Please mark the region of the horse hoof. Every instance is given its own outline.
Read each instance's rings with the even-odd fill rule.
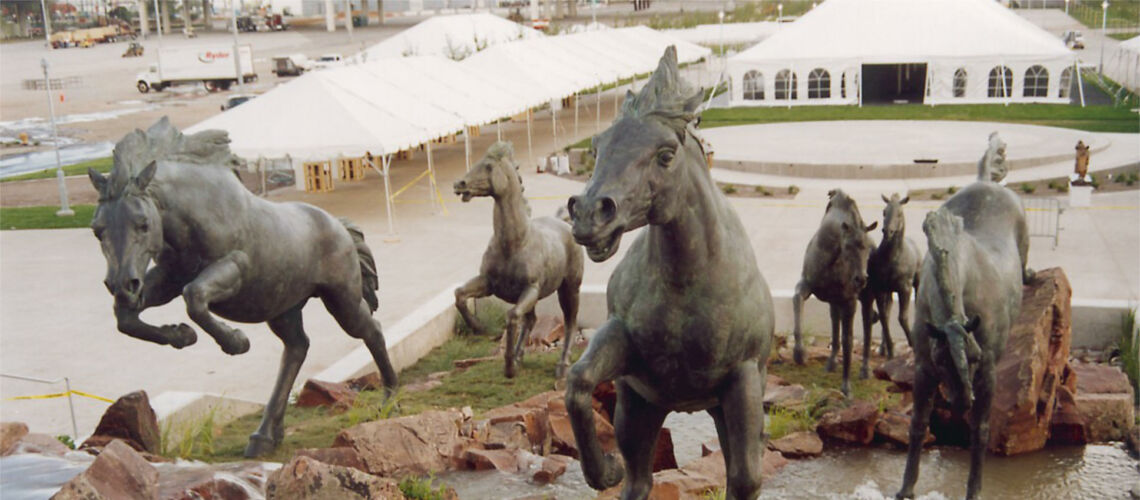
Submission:
[[[166,330],[172,347],[179,349],[195,344],[197,339],[195,331],[188,325],[183,323],[178,325],[168,325],[163,327],[163,330]]]
[[[273,452],[276,448],[277,444],[273,439],[256,434],[252,434],[244,454],[245,458],[256,458]]]
[[[825,371],[827,372],[831,372],[835,371],[836,367],[836,363],[834,359],[830,358],[829,358],[825,365]]]
[[[869,371],[867,367],[863,367],[860,372],[860,378],[865,380],[869,378]]]
[[[603,456],[603,458],[600,477],[592,478],[588,475],[586,476],[587,482],[591,487],[599,491],[608,489],[620,484],[624,477],[624,465],[620,457],[614,454],[610,453]]]
[[[848,382],[846,381],[845,380],[841,387],[841,392],[843,393],[844,397],[850,399],[851,395],[850,387]]]
[[[793,358],[794,362],[798,365],[804,365],[804,349],[801,347],[795,347],[793,350]]]
[[[246,353],[250,348],[250,342],[247,336],[239,330],[231,330],[232,337],[226,342],[219,342],[220,347],[226,354],[233,355],[238,355]]]

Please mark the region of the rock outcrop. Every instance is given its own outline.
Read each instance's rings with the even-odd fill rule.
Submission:
[[[0,425],[0,456],[6,456],[13,452],[17,444],[29,431],[27,425],[21,422],[2,422]]]
[[[52,500],[108,500],[144,498],[148,499],[157,497],[158,471],[128,444],[121,440],[115,439],[104,445],[98,456],[86,470],[65,484],[59,492],[52,496]]]
[[[295,456],[290,462],[269,477],[266,492],[266,499],[311,500],[355,499],[400,500],[405,498],[395,480],[366,474],[354,468],[331,465],[303,456]]]
[[[855,401],[852,405],[844,409],[825,413],[819,420],[817,431],[824,440],[849,444],[867,445],[874,439],[876,425],[878,418],[878,408],[867,401]]]
[[[350,447],[356,451],[369,474],[389,477],[422,476],[435,472],[454,469],[468,443],[467,438],[461,436],[459,431],[464,418],[459,411],[429,411],[422,414],[363,423],[341,431],[334,443],[334,447]]]
[[[325,406],[343,409],[351,408],[357,396],[357,391],[352,388],[349,383],[327,382],[314,379],[307,380],[297,398],[295,405],[299,407],[320,407]],[[366,384],[367,380],[361,383]]]
[[[149,399],[145,391],[136,391],[121,397],[106,410],[92,436],[83,442],[79,449],[104,447],[114,440],[120,440],[138,451],[158,455],[160,444],[160,433],[155,413],[149,403]]]
[[[1132,389],[1126,376],[1119,368],[1112,366],[1078,363],[1073,366],[1076,380],[1075,406],[1085,422],[1088,442],[1103,442],[1123,439],[1134,424],[1134,402]]]
[[[817,433],[805,431],[792,433],[775,440],[770,441],[767,446],[771,450],[777,451],[787,458],[806,458],[818,456],[822,453],[823,447],[823,443]]]

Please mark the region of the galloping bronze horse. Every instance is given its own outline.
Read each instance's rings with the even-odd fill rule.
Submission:
[[[675,48],[669,47],[649,83],[636,95],[628,94],[621,114],[610,128],[596,137],[597,166],[583,193],[568,200],[575,240],[586,247],[589,258],[600,263],[614,255],[624,233],[646,226],[611,276],[607,292],[608,319],[597,331],[581,359],[572,366],[567,382],[566,403],[581,456],[581,463],[587,482],[596,489],[609,488],[623,479],[623,468],[617,456],[604,456],[594,427],[591,394],[598,382],[616,379],[617,397],[615,424],[618,446],[624,458],[624,499],[646,499],[652,487],[651,460],[659,430],[668,412],[706,410],[714,419],[724,454],[728,479],[727,499],[753,499],[759,494],[764,418],[762,401],[774,322],[770,291],[760,272],[744,226],[709,174],[701,141],[694,126],[703,93],[679,79]]]
[[[259,428],[251,437],[245,455],[252,458],[274,450],[284,435],[283,419],[288,396],[310,344],[302,325],[302,308],[310,298],[318,297],[348,335],[362,339],[370,350],[390,395],[397,383],[379,323],[370,316],[379,307],[375,292],[378,282],[373,257],[358,228],[304,203],[273,203],[254,196],[240,182],[230,164],[233,160],[225,131],[205,131],[186,137],[164,118],[147,131],[135,130],[119,142],[114,149],[114,164],[108,178],[90,169],[89,176],[100,196],[91,226],[107,261],[106,287],[115,298],[114,309],[120,331],[133,337],[181,349],[196,342],[196,332],[187,324],[155,326],[143,322],[138,315],[147,308],[163,305],[181,296],[186,304],[188,315],[230,355],[242,354],[251,347],[247,336],[214,317],[249,323],[266,322],[285,345],[278,376]]]

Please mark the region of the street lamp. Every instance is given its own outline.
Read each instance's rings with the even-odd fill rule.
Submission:
[[[56,216],[74,216],[74,211],[70,209],[62,164],[59,151],[59,142],[55,119],[54,108],[54,101],[51,89],[51,84],[48,71],[49,65],[46,58],[41,58],[41,66],[43,70],[45,87],[49,106],[50,121],[52,129],[52,133],[57,169],[56,174],[60,199],[60,210],[56,212]]]
[[[783,6],[781,2],[779,5],[778,3],[778,21],[776,22],[781,23],[782,21],[782,14]]]
[[[720,10],[718,14],[719,25],[720,51],[723,58],[725,54],[724,43],[723,23],[725,16],[724,10]]]
[[[50,40],[51,35],[50,16],[49,12],[46,6],[46,0],[41,0],[41,5],[42,9],[44,30],[45,40],[46,41],[48,50],[54,50]]]
[[[1106,25],[1107,23],[1107,10],[1110,4],[1108,0],[1104,0],[1101,5],[1102,9],[1102,39],[1100,43],[1101,47],[1100,52],[1100,59],[1099,70],[1102,75],[1103,73],[1104,47],[1106,45],[1107,35]]]
[[[1065,0],[1065,14],[1068,15],[1069,13],[1069,6],[1070,0]]]

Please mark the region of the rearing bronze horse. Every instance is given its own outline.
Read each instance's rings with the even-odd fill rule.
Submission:
[[[616,436],[624,464],[624,499],[646,499],[652,487],[651,460],[659,430],[668,412],[706,410],[714,419],[724,454],[728,478],[727,499],[753,499],[759,494],[764,418],[762,400],[774,322],[771,297],[740,219],[710,177],[701,143],[694,126],[702,93],[679,79],[675,47],[669,47],[648,84],[636,95],[628,94],[622,113],[610,128],[596,137],[597,167],[583,194],[570,198],[568,206],[574,225],[573,234],[593,261],[603,261],[615,254],[623,234],[646,225],[610,278],[607,293],[608,319],[597,331],[581,359],[570,369],[565,400],[581,455],[581,463],[587,482],[596,489],[609,488],[623,479],[623,468],[617,456],[604,456],[594,428],[591,393],[600,381],[617,380]]]

